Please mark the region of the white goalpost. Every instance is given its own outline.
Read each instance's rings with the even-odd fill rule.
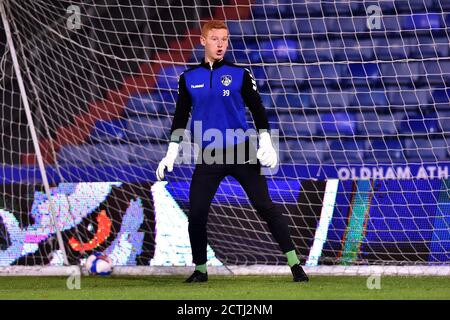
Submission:
[[[443,0],[278,0],[101,0],[79,1],[49,0],[0,0],[2,25],[0,41],[1,101],[0,151],[2,188],[0,194],[0,275],[66,275],[84,264],[88,255],[99,251],[111,257],[116,275],[187,274],[192,268],[187,219],[194,147],[185,140],[182,154],[165,182],[156,182],[155,171],[166,151],[176,102],[178,78],[183,71],[199,63],[204,56],[199,37],[202,24],[209,19],[225,20],[231,34],[226,60],[247,67],[255,78],[272,129],[277,130],[276,143],[280,165],[266,174],[271,198],[287,218],[294,244],[307,273],[314,275],[450,275],[450,122],[450,87],[449,4]],[[237,181],[229,177],[222,182],[212,203],[208,223],[208,271],[212,274],[289,274],[286,259]],[[253,128],[253,120],[249,111],[246,118]]]
[[[32,137],[33,144],[37,159],[45,190],[48,199],[51,199],[50,190],[45,168],[40,149],[38,139],[34,125],[33,119],[31,113],[27,95],[20,69],[18,62],[14,44],[11,35],[10,27],[6,15],[3,3],[0,3],[0,11],[7,40],[7,45],[10,51],[11,56],[20,91],[21,98],[23,102],[28,124],[30,128],[30,133]],[[58,228],[57,221],[54,210],[50,200],[48,209],[52,218],[52,223],[56,233],[60,249],[62,253],[65,265],[68,265],[67,255],[64,247],[60,229]]]

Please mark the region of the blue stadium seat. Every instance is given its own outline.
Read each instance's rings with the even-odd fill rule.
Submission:
[[[420,134],[420,133],[424,134],[437,133],[441,131],[436,113],[426,113],[422,115],[422,113],[409,113],[402,119],[399,130],[400,133],[415,134]]]
[[[409,160],[420,162],[426,161],[447,160],[448,156],[449,147],[445,139],[438,139],[420,138],[415,139],[405,139],[404,143],[406,155]]]
[[[440,13],[418,13],[416,14],[408,15],[403,17],[402,26],[402,30],[437,30],[445,28],[444,16]]]
[[[270,70],[266,70],[266,68],[259,66],[253,65],[255,66],[250,65],[248,69],[250,70],[253,76],[257,83],[259,90],[262,90],[267,86],[268,82],[268,71]]]
[[[172,90],[162,89],[156,88],[156,89],[152,91],[152,99],[153,97],[156,101],[160,101],[164,103],[164,104],[171,103],[175,103],[177,96],[177,90]]]
[[[270,128],[273,129],[279,130],[280,129],[280,125],[279,118],[278,114],[274,114],[276,113],[272,114],[268,114],[268,120]]]
[[[334,34],[353,35],[356,33],[360,34],[368,31],[367,21],[367,17],[340,17],[339,18],[329,17],[326,18],[326,25],[328,33]]]
[[[374,49],[375,53],[375,57],[380,60],[395,60],[404,59],[408,58],[408,55],[410,51],[410,47],[407,39],[387,36],[378,39],[375,41],[375,45]]]
[[[279,117],[280,129],[281,133],[280,134],[286,137],[294,138],[303,137],[303,138],[312,136],[316,135],[316,129],[318,121],[318,116],[312,115],[306,116],[294,113],[288,114],[281,114]]]
[[[434,0],[434,5],[438,11],[443,10],[444,12],[448,12],[449,9],[450,11],[450,2],[446,0]]]
[[[252,3],[252,14],[254,19],[274,18],[278,18],[285,15],[287,8],[285,5],[281,5],[275,0],[257,0]]]
[[[358,40],[346,38],[341,39],[343,40],[335,41],[332,43],[335,60],[352,61],[365,61],[372,60],[374,56],[374,45],[372,40]]]
[[[359,107],[362,111],[366,110],[367,111],[374,110],[375,108],[380,112],[385,111],[384,108],[388,109],[389,105],[388,99],[384,91],[380,90],[381,91],[358,92],[352,97],[351,97],[349,101],[349,105],[352,106]]]
[[[262,58],[262,61],[267,63],[280,62],[294,62],[298,61],[300,57],[299,52],[299,42],[295,40],[279,38],[266,41],[260,42],[260,50],[259,52]]]
[[[270,91],[261,91],[260,89],[260,94],[262,102],[266,109],[274,109],[276,105],[275,102],[278,96],[274,91],[276,90]]]
[[[403,90],[396,90],[388,91],[388,99],[390,107],[394,109],[407,110],[414,110],[427,105],[429,97],[429,91],[427,90],[401,89]]]
[[[256,30],[258,36],[281,36],[296,35],[297,31],[295,25],[295,21],[291,19],[271,19],[269,20],[260,20],[254,21]]]
[[[444,134],[449,135],[450,135],[450,108],[447,108],[447,110],[443,110],[438,112],[437,114],[438,116],[437,117],[439,122],[439,126]]]
[[[313,17],[309,18],[302,18],[296,19],[296,30],[300,36],[311,36],[311,34],[313,34],[319,36],[321,35],[324,36],[327,34],[326,18],[322,17]]]
[[[204,48],[202,45],[198,45],[193,48],[193,50],[192,54],[190,57],[188,61],[192,63],[200,63],[204,57]],[[230,47],[229,50],[231,49]]]
[[[448,57],[450,48],[448,38],[442,37],[419,36],[421,37],[413,37],[410,42],[409,58],[417,58],[421,59],[425,58]]]
[[[90,134],[90,138],[94,143],[101,142],[116,142],[120,141],[126,137],[126,129],[125,131],[126,123],[126,119],[117,119],[115,120],[98,120],[96,121],[92,130]]]
[[[175,89],[162,89],[158,88],[153,91],[151,95],[151,99],[154,99],[155,103],[159,105],[158,114],[160,115],[164,115],[173,114],[175,110],[175,106],[177,97],[177,90]],[[152,113],[150,114],[154,115],[156,114]]]
[[[278,153],[279,161],[281,164],[285,164],[291,162],[290,159],[290,154],[288,145],[286,141],[282,140],[278,142]]]
[[[302,15],[306,9],[305,0],[256,0],[252,5],[252,14],[254,19],[277,18],[289,18],[299,14]],[[310,2],[318,1],[316,0],[307,0],[311,4],[309,9],[311,13],[320,12],[320,6]]]
[[[321,7],[321,0],[282,0],[278,2],[286,6],[287,6],[287,10],[295,17],[308,17],[316,15],[321,13],[322,8]]]
[[[361,9],[361,4],[355,1],[349,0],[337,0],[333,1],[322,1],[322,10],[326,16],[337,15],[341,16],[344,15],[356,15]]]
[[[292,110],[299,110],[303,108],[311,108],[311,94],[305,94],[302,92],[291,93],[287,92],[283,92],[280,94],[276,95],[275,106],[278,111],[283,109],[287,111],[291,109]]]
[[[329,153],[325,156],[325,161],[335,163],[361,163],[364,157],[364,153],[367,149],[366,144],[366,139],[360,139],[356,140],[354,139],[337,139],[333,140],[328,140],[329,146]]]
[[[93,153],[92,157],[94,164],[107,165],[129,164],[129,157],[131,153],[130,146],[129,144],[114,144],[100,143],[94,145]]]
[[[291,162],[295,164],[300,164],[304,163],[313,164],[321,164],[325,158],[325,157],[328,152],[327,144],[323,141],[312,141],[308,139],[297,139],[295,140],[288,140],[288,145],[287,154],[285,157],[285,162]]]
[[[357,121],[355,113],[341,112],[333,112],[331,113],[324,113],[320,114],[320,122],[317,123],[317,130],[318,134],[329,137],[332,136],[355,136],[358,132]]]
[[[130,145],[131,153],[129,159],[131,163],[153,164],[157,164],[165,156],[167,149],[167,144],[157,144],[147,143],[143,144]]]
[[[285,88],[281,87],[272,87],[268,88],[267,92],[265,92],[270,98],[269,97],[265,98],[269,101],[273,101],[273,105],[276,110],[278,111],[278,109],[283,109],[288,107],[288,103],[285,96],[286,92]],[[292,90],[289,91],[292,92],[298,91],[294,88],[288,88]]]
[[[418,63],[413,62],[409,63],[381,63],[381,70],[382,80],[385,86],[386,85],[412,86],[417,82],[418,82],[423,74],[423,67]]]
[[[300,50],[301,60],[305,62],[331,61],[333,60],[333,51],[336,47],[333,42],[326,40],[302,40],[300,43]]]
[[[248,65],[252,63],[258,63],[262,61],[262,56],[260,48],[258,42],[253,41],[234,40],[230,42],[230,46],[227,53],[227,59],[234,62],[238,63],[242,63]]]
[[[395,8],[395,3],[399,1],[397,0],[381,0],[383,1],[375,0],[365,0],[361,5],[365,12],[367,7],[374,5],[381,8],[382,14],[385,16],[389,15],[393,13],[396,13]],[[409,0],[404,0],[407,1]]]
[[[312,87],[316,86],[320,87],[337,85],[341,76],[342,69],[342,65],[336,64],[323,64],[321,65],[307,65],[306,69],[307,75],[307,81]]]
[[[311,102],[314,107],[320,109],[330,109],[337,110],[341,108],[345,108],[349,104],[350,93],[346,92],[327,90],[325,91],[317,90],[312,92],[312,100]]]
[[[375,0],[371,0],[373,1],[365,1],[361,6],[363,10],[364,13],[366,13],[367,8],[374,5],[381,8],[382,14],[386,16],[394,11],[395,13],[395,2],[398,0],[385,0],[381,1]]]
[[[243,63],[250,64],[250,58],[248,52],[248,46],[244,41],[238,40],[230,40],[228,50],[225,58],[231,61],[238,63]]]
[[[402,17],[397,15],[391,15],[387,16],[383,16],[381,20],[381,30],[394,32],[402,30]]]
[[[432,94],[432,98],[430,102],[434,104],[439,108],[450,110],[450,89],[435,89]]]
[[[128,119],[127,126],[127,136],[130,141],[145,141],[163,139],[169,139],[169,130],[171,123],[170,118],[166,117],[147,117],[144,116],[140,117],[132,117]]]
[[[273,109],[275,108],[275,104],[276,98],[279,96],[275,95],[272,91],[261,91],[260,89],[260,94],[262,102],[262,103],[266,108],[267,109]]]
[[[131,95],[128,100],[126,104],[126,111],[127,115],[144,114],[157,114],[164,110],[164,104],[161,100],[160,96],[156,94],[142,93],[136,93],[138,94]]]
[[[302,90],[298,93],[302,109],[308,109],[315,108],[315,106],[312,100],[312,94],[310,91]]]
[[[447,15],[444,22],[444,27],[447,27],[447,29],[450,25],[450,14],[447,14]]]
[[[358,114],[358,130],[361,135],[370,137],[371,138],[374,136],[392,136],[397,134],[397,125],[399,117],[403,115],[402,113],[378,114],[370,110],[367,112],[363,112]]]
[[[395,1],[395,7],[397,11],[398,12],[426,12],[432,8],[434,4],[434,0],[409,0],[407,1]]]
[[[93,157],[95,146],[85,143],[80,145],[63,145],[60,149],[57,154],[58,163],[62,165],[90,166],[94,165]]]
[[[393,138],[385,139],[379,138],[381,139],[373,139],[369,140],[369,150],[366,151],[364,157],[367,162],[385,163],[396,162],[404,162],[405,158],[403,146],[401,142],[398,138]]]
[[[424,73],[424,82],[433,86],[444,86],[450,82],[450,72],[449,74],[450,66],[450,61],[423,61]]]
[[[292,86],[301,85],[307,79],[307,75],[305,67],[300,65],[288,66],[281,65],[277,66],[269,67],[267,70],[269,82],[271,86],[277,86],[281,87],[286,86]]]
[[[160,70],[160,71],[157,76],[157,87],[160,89],[169,89],[176,90],[178,86],[178,79],[182,72],[186,70],[186,66],[181,66],[172,65],[164,67]]]
[[[343,72],[342,77],[352,86],[368,85],[368,86],[379,83],[381,79],[380,76],[380,70],[378,65],[373,63],[361,63],[363,64],[355,63],[350,63],[343,68]]]
[[[257,34],[255,28],[254,21],[250,20],[229,20],[226,22],[231,36],[239,38],[243,36],[254,36]]]

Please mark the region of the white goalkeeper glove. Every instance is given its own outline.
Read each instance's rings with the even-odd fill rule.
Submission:
[[[257,151],[257,157],[262,165],[267,167],[274,168],[277,164],[278,159],[277,158],[277,154],[272,144],[271,138],[269,133],[268,132],[264,132],[259,135],[259,147]]]
[[[175,142],[170,142],[168,148],[166,155],[160,162],[156,171],[156,174],[158,181],[162,181],[164,178],[164,172],[166,168],[168,172],[172,172],[174,163],[178,155],[179,144]]]

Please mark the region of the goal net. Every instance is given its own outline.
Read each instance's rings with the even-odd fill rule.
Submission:
[[[167,148],[177,93],[178,77],[184,70],[199,63],[204,56],[199,37],[202,23],[211,19],[225,20],[231,34],[227,59],[252,71],[267,112],[281,165],[265,172],[271,197],[286,218],[301,262],[309,268],[363,266],[448,266],[450,261],[450,213],[449,178],[450,91],[449,2],[444,0],[381,0],[377,1],[277,0],[183,0],[101,0],[79,1],[45,0],[1,0],[2,15],[1,46],[1,122],[0,266],[54,266],[81,264],[93,251],[108,254],[116,266],[192,266],[187,226],[189,207],[189,187],[194,165],[195,148],[186,136],[180,156],[166,182],[156,182],[155,171]],[[285,271],[286,259],[237,181],[228,176],[221,184],[212,203],[208,223],[208,263],[213,266],[268,266]],[[248,111],[248,123],[253,126],[252,116]]]

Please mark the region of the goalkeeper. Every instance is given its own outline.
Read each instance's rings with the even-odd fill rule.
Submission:
[[[208,280],[207,267],[207,221],[210,205],[220,183],[228,175],[234,177],[242,186],[257,212],[266,222],[270,231],[286,256],[295,281],[308,281],[308,277],[300,265],[289,231],[287,222],[283,216],[276,208],[269,195],[266,179],[260,172],[261,166],[274,168],[277,163],[277,155],[271,141],[268,119],[254,80],[250,72],[246,69],[227,62],[223,59],[228,46],[228,28],[224,22],[212,20],[206,23],[202,28],[201,43],[204,47],[204,58],[201,64],[183,72],[179,78],[177,103],[171,130],[171,139],[166,156],[161,160],[156,173],[158,180],[164,179],[165,170],[172,171],[182,137],[179,132],[185,129],[192,111],[191,127],[194,123],[202,125],[202,133],[209,129],[219,130],[225,138],[231,130],[246,131],[248,127],[245,116],[245,106],[249,107],[259,133],[259,147],[256,152],[256,159],[251,156],[255,149],[246,137],[239,136],[231,142],[227,139],[218,143],[217,139],[206,147],[204,141],[200,142],[202,153],[210,152],[218,161],[211,163],[204,159],[197,162],[192,177],[189,196],[190,208],[188,217],[189,223],[188,228],[195,270],[185,282],[204,282]],[[198,137],[194,128],[194,142]],[[229,154],[233,155],[231,161]]]

